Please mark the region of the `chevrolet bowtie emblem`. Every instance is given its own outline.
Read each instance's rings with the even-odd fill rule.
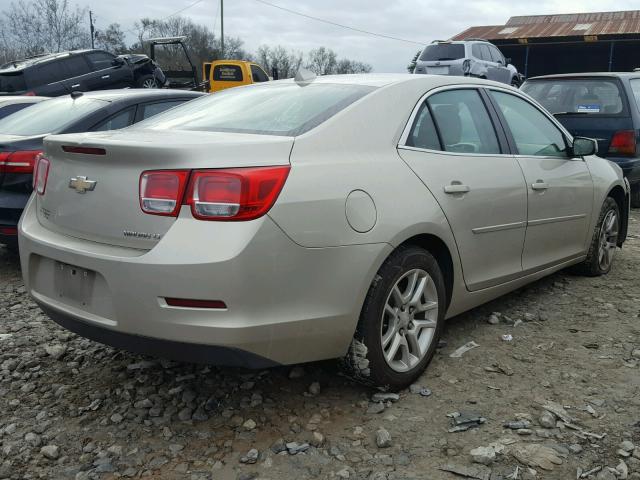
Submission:
[[[88,180],[86,176],[79,176],[71,178],[68,187],[74,189],[78,193],[84,194],[85,192],[94,190],[97,183],[97,181],[92,180]]]

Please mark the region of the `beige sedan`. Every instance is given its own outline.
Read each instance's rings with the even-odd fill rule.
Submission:
[[[595,141],[571,137],[542,107],[515,89],[498,83],[463,78],[421,75],[347,75],[247,86],[198,99],[123,131],[52,136],[45,141],[46,152],[37,165],[35,190],[19,226],[22,272],[30,294],[55,322],[88,338],[136,352],[205,363],[258,367],[340,358],[349,375],[379,387],[400,388],[413,382],[431,360],[446,319],[563,268],[572,267],[591,276],[609,272],[615,251],[626,239],[630,191],[618,167],[595,155]]]

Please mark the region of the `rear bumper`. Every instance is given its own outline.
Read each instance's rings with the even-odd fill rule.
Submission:
[[[377,267],[392,248],[385,243],[331,248],[303,248],[291,241],[268,216],[252,222],[201,222],[182,215],[153,249],[146,251],[100,244],[63,235],[46,229],[37,221],[33,200],[27,207],[19,226],[20,257],[25,285],[35,300],[63,326],[95,340],[123,348],[192,361],[190,349],[198,350],[197,358],[208,363],[234,365],[290,364],[339,357],[345,353],[350,343],[364,298]],[[166,297],[224,301],[228,309],[180,308],[167,305]],[[72,288],[58,271],[61,263],[76,267],[90,280]]]
[[[0,191],[0,243],[15,246],[17,245],[17,234],[7,232],[16,228],[24,208],[27,203],[29,198],[28,194],[9,192],[11,191]]]
[[[610,161],[617,164],[622,170],[624,175],[629,181],[632,185],[640,183],[640,158],[610,157],[605,157]]]

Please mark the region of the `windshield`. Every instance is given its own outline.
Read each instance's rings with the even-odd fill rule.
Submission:
[[[64,128],[89,114],[109,104],[105,101],[82,97],[75,99],[68,97],[61,97],[43,101],[26,109],[19,111],[0,120],[0,134],[24,136],[34,136],[62,132]]]
[[[306,132],[322,123],[357,100],[376,88],[359,85],[323,84],[299,85],[295,83],[284,83],[233,88],[189,102],[138,124],[132,128],[147,128],[167,130],[186,130],[245,133],[290,136],[296,136]]]
[[[0,74],[0,92],[4,92],[11,93],[20,92],[26,90],[26,87],[23,72],[19,72],[15,73],[6,73]]]
[[[522,90],[540,103],[552,114],[609,115],[621,114],[624,110],[621,91],[619,84],[615,79],[609,78],[598,79],[594,78],[557,78],[553,79],[529,80],[522,86]]]
[[[443,61],[460,59],[465,57],[465,51],[464,44],[434,44],[426,47],[420,57],[420,61]]]

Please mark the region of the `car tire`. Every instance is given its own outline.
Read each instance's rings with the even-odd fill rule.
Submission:
[[[510,83],[512,87],[519,89],[520,87],[520,83],[518,79],[517,78],[513,78]]]
[[[598,276],[607,274],[611,269],[613,262],[614,253],[617,246],[617,242],[621,219],[619,206],[613,198],[607,197],[603,205],[595,228],[593,234],[592,239],[586,259],[581,263],[572,268],[575,273],[587,276]]]
[[[640,208],[640,183],[631,186],[630,199],[630,206],[633,208]]]
[[[342,361],[347,375],[363,383],[385,390],[399,390],[413,383],[422,373],[434,355],[443,326],[446,307],[445,283],[441,270],[435,258],[424,249],[414,246],[406,246],[398,249],[386,260],[377,273],[368,291],[360,316],[359,322],[347,356]]]
[[[144,75],[137,79],[136,86],[139,88],[160,88],[158,84],[157,80],[154,75],[148,74],[150,75]]]

